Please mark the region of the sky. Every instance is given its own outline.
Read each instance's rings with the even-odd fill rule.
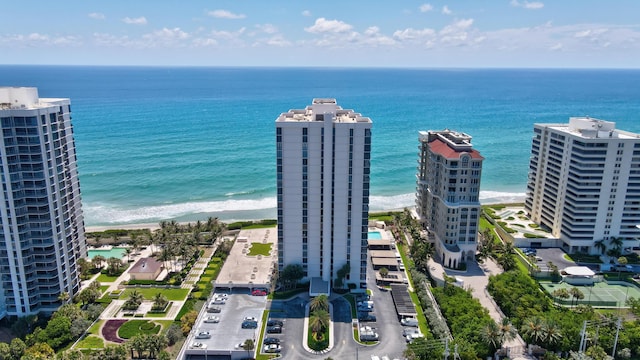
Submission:
[[[260,0],[152,0],[65,0],[55,1],[33,0],[3,1],[0,13],[0,64],[106,65],[179,66],[280,66],[437,68],[442,67],[493,68],[638,68],[640,63],[640,1],[634,0],[530,0],[455,0],[441,1],[375,0],[272,1]]]

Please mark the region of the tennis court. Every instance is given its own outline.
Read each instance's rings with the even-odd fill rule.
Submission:
[[[584,299],[578,301],[579,304],[591,304],[592,306],[619,307],[625,307],[625,303],[626,299],[631,297],[640,298],[640,289],[634,285],[625,283],[619,284],[610,284],[604,281],[596,283],[592,286],[578,286],[565,283],[539,282],[549,294],[553,294],[554,291],[563,288],[569,290],[575,287],[579,289],[584,295]],[[566,305],[572,304],[572,297],[568,299],[562,299],[554,298],[556,302]]]

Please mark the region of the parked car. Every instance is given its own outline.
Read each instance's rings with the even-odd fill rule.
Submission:
[[[282,333],[282,327],[278,326],[269,326],[271,327],[267,327],[266,332],[271,334],[272,333]]]
[[[211,338],[211,336],[210,332],[206,331],[199,331],[195,336],[196,339],[207,339]]]
[[[362,306],[358,306],[357,309],[358,312],[372,312],[374,310],[373,307]]]
[[[415,318],[404,318],[400,321],[403,326],[418,327],[418,320]]]
[[[282,350],[281,349],[280,345],[275,344],[271,344],[269,345],[265,345],[263,349],[263,352],[268,353],[278,353]]]
[[[375,329],[369,326],[364,326],[360,328],[360,340],[363,341],[377,341],[379,338],[378,334],[375,331]]]
[[[206,317],[205,318],[203,322],[206,323],[219,323],[220,319],[218,316],[215,316],[211,315]]]
[[[272,337],[266,337],[265,339],[264,337],[263,343],[266,345],[270,345],[274,344],[279,345],[281,341],[280,339]]]
[[[224,305],[226,303],[226,299],[222,298],[214,298],[212,302],[210,303],[213,305]]]
[[[372,314],[364,312],[365,313],[358,313],[358,320],[362,322],[376,322],[376,316]]]
[[[257,318],[248,316],[249,317],[244,317],[244,319],[242,320],[247,321],[252,321],[257,322],[258,320]]]
[[[212,296],[215,298],[226,298],[224,299],[228,298],[228,294],[224,293],[216,293]]]
[[[257,328],[257,323],[256,321],[246,320],[242,322],[241,327],[244,329],[253,329]]]
[[[219,313],[221,312],[221,308],[218,306],[210,306],[207,308],[207,312],[212,313]]]
[[[267,291],[263,289],[255,289],[250,293],[254,296],[263,296],[267,295]]]
[[[193,342],[190,347],[194,349],[206,349],[207,345],[200,342]]]
[[[267,326],[278,326],[282,327],[284,325],[283,321],[279,320],[272,319],[267,321]]]

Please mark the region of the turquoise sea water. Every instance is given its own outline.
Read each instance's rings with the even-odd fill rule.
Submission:
[[[275,218],[275,138],[274,121],[279,114],[293,108],[304,108],[315,97],[334,97],[343,108],[351,108],[373,120],[371,192],[371,210],[399,208],[413,204],[418,148],[417,131],[450,128],[470,134],[476,147],[485,158],[481,188],[482,201],[507,201],[524,197],[533,122],[567,122],[569,117],[586,115],[616,122],[621,129],[640,132],[640,70],[464,70],[275,68],[181,68],[0,66],[0,86],[37,86],[41,97],[70,97],[71,101],[86,225],[104,225],[134,223],[154,223],[165,218],[185,221],[217,216],[224,220]]]

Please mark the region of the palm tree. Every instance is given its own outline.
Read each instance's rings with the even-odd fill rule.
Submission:
[[[491,354],[494,354],[502,345],[501,331],[499,326],[492,319],[482,330],[481,337],[486,344],[489,345]]]
[[[318,335],[322,334],[328,326],[330,322],[330,316],[328,312],[324,310],[319,309],[312,312],[309,318],[309,326],[316,339],[318,339]]]
[[[522,324],[521,331],[527,341],[536,344],[540,344],[544,340],[545,334],[544,329],[546,324],[540,317],[534,316],[526,319]]]
[[[543,327],[543,341],[546,346],[552,348],[559,343],[562,338],[562,335],[560,331],[560,326],[556,322],[548,320],[550,321],[546,321]]]
[[[153,300],[153,304],[152,309],[163,310],[166,306],[168,301],[166,297],[161,293],[159,292],[154,296]]]
[[[321,310],[328,311],[329,307],[329,301],[327,295],[323,294],[322,294],[311,299],[309,307],[311,312],[315,312],[317,310]]]
[[[106,258],[104,256],[100,255],[97,255],[93,257],[92,262],[95,268],[102,268],[102,264],[106,261]]]
[[[584,299],[584,293],[579,289],[575,287],[572,287],[569,291],[569,292],[572,297],[572,306],[575,299],[576,306],[578,302],[578,301]]]
[[[510,321],[510,319],[506,317],[504,318],[503,318],[499,326],[500,330],[501,339],[502,343],[510,341],[514,339],[517,335],[517,331]]]
[[[557,289],[553,291],[552,295],[560,299],[565,300],[571,297],[571,295],[567,289],[565,288],[560,288],[562,289]]]
[[[140,305],[144,299],[144,297],[139,291],[135,290],[133,290],[129,295],[123,306],[124,310],[136,310]]]
[[[129,247],[128,246],[125,250],[125,254],[127,255],[127,263],[129,263],[131,261],[130,258],[131,253],[133,252],[131,248]]]
[[[64,291],[63,292],[62,291],[58,297],[58,301],[59,300],[63,303],[67,302],[70,298],[70,296],[68,292]]]
[[[389,272],[389,270],[385,267],[383,267],[379,269],[379,273],[382,278],[386,278]]]
[[[604,254],[605,251],[607,246],[606,245],[603,238],[599,240],[594,242],[594,248],[598,249],[599,250],[601,255]]]

